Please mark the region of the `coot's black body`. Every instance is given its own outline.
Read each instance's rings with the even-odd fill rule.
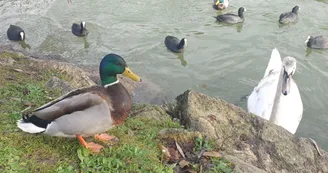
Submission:
[[[284,24],[296,23],[298,20],[298,12],[300,8],[298,7],[300,6],[295,6],[292,10],[292,11],[284,13],[281,14],[279,18],[279,23]]]
[[[86,30],[85,22],[82,22],[79,24],[74,23],[72,26],[72,33],[77,36],[81,37],[82,36],[87,36],[89,33],[87,29]]]
[[[320,36],[312,37],[314,36],[309,36],[307,40],[306,39],[306,43],[309,48],[318,49],[327,49],[328,47],[328,36]]]
[[[25,33],[23,29],[21,27],[13,25],[10,25],[10,26],[7,31],[7,36],[9,40],[16,41],[21,41],[25,40]]]
[[[165,39],[165,44],[167,48],[171,51],[176,53],[180,53],[184,51],[184,47],[187,45],[187,40],[185,38],[181,39],[181,40],[176,37],[172,36],[167,36]]]
[[[225,14],[219,15],[215,18],[220,22],[225,22],[223,23],[233,24],[240,23],[244,21],[244,16],[243,12],[247,10],[243,7],[240,7],[238,11],[238,15],[234,14]]]

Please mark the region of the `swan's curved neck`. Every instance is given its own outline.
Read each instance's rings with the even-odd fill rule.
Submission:
[[[278,114],[279,107],[280,105],[280,100],[282,95],[281,91],[282,93],[282,86],[283,80],[284,68],[281,68],[281,69],[280,73],[277,87],[276,91],[273,105],[271,114],[270,119],[271,122],[275,122],[277,118]]]

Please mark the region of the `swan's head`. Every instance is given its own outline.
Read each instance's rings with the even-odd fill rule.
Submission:
[[[296,70],[296,59],[292,57],[288,56],[284,58],[282,63],[283,65],[283,77],[282,90],[282,94],[285,95],[289,94],[290,90],[290,86],[291,84],[292,78]]]

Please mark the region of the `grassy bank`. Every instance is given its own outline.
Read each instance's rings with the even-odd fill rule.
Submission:
[[[0,53],[0,156],[0,172],[18,172],[22,173],[27,172],[126,172],[173,172],[174,165],[162,165],[163,155],[158,146],[160,142],[157,136],[158,132],[164,128],[178,128],[179,124],[174,122],[170,119],[162,120],[154,120],[153,118],[145,116],[137,116],[128,118],[125,124],[112,129],[108,133],[116,136],[120,139],[119,143],[112,146],[106,146],[102,152],[98,154],[91,154],[79,144],[77,140],[73,138],[65,138],[53,137],[37,134],[30,134],[20,131],[16,126],[16,121],[21,118],[21,111],[28,107],[35,108],[59,96],[61,91],[46,88],[46,84],[48,80],[55,76],[61,79],[68,79],[68,77],[53,70],[49,69],[41,69],[36,65],[30,62],[30,60],[21,55],[5,52]],[[232,172],[227,162],[220,159],[213,159],[214,167],[212,172]],[[199,169],[196,164],[194,171]],[[86,139],[91,142],[94,139]],[[16,62],[8,61],[10,59]]]

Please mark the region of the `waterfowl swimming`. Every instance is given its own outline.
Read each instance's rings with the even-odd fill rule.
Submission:
[[[328,48],[328,36],[318,36],[314,37],[312,36],[308,36],[307,40],[305,42],[309,48],[318,49],[324,49]]]
[[[213,8],[217,10],[223,10],[227,8],[229,4],[229,0],[214,0],[213,4]]]
[[[10,26],[7,31],[7,36],[9,40],[16,41],[21,41],[25,40],[25,33],[23,29],[21,27],[13,25],[10,25]]]
[[[87,36],[89,33],[87,29],[86,28],[86,24],[83,20],[80,24],[73,23],[72,28],[72,33],[77,36]]]
[[[303,110],[303,106],[299,90],[296,83],[293,78],[296,70],[296,59],[289,56],[285,57],[282,62],[279,52],[275,47],[272,52],[270,60],[265,72],[264,76],[257,86],[254,89],[251,94],[248,98],[247,104],[248,112],[252,113],[263,118],[272,122],[284,128],[294,135],[302,118]]]
[[[299,6],[295,6],[292,10],[293,11],[282,13],[279,18],[279,23],[284,24],[294,23],[298,21],[298,12],[300,9],[300,7]]]
[[[219,22],[222,22],[232,24],[240,23],[244,21],[244,12],[247,10],[243,7],[240,7],[238,11],[238,15],[232,14],[225,14],[219,15],[215,17]]]
[[[172,36],[167,36],[165,39],[165,44],[167,48],[171,51],[176,53],[180,53],[184,51],[184,47],[187,46],[187,40],[186,38],[182,38],[181,40],[176,37]]]
[[[88,143],[82,138],[85,137],[94,136],[94,138],[105,141],[112,140],[114,137],[102,132],[104,132],[124,122],[132,108],[132,102],[131,97],[125,87],[121,84],[117,78],[117,74],[122,74],[130,78],[135,81],[141,82],[141,78],[136,75],[130,70],[125,61],[121,56],[114,54],[108,54],[101,60],[99,69],[102,86],[94,86],[78,89],[70,92],[32,111],[23,114],[21,119],[17,122],[18,128],[29,133],[43,133],[51,136],[72,137],[77,137],[81,144],[93,152],[99,152],[103,146],[93,143],[94,142]]]

